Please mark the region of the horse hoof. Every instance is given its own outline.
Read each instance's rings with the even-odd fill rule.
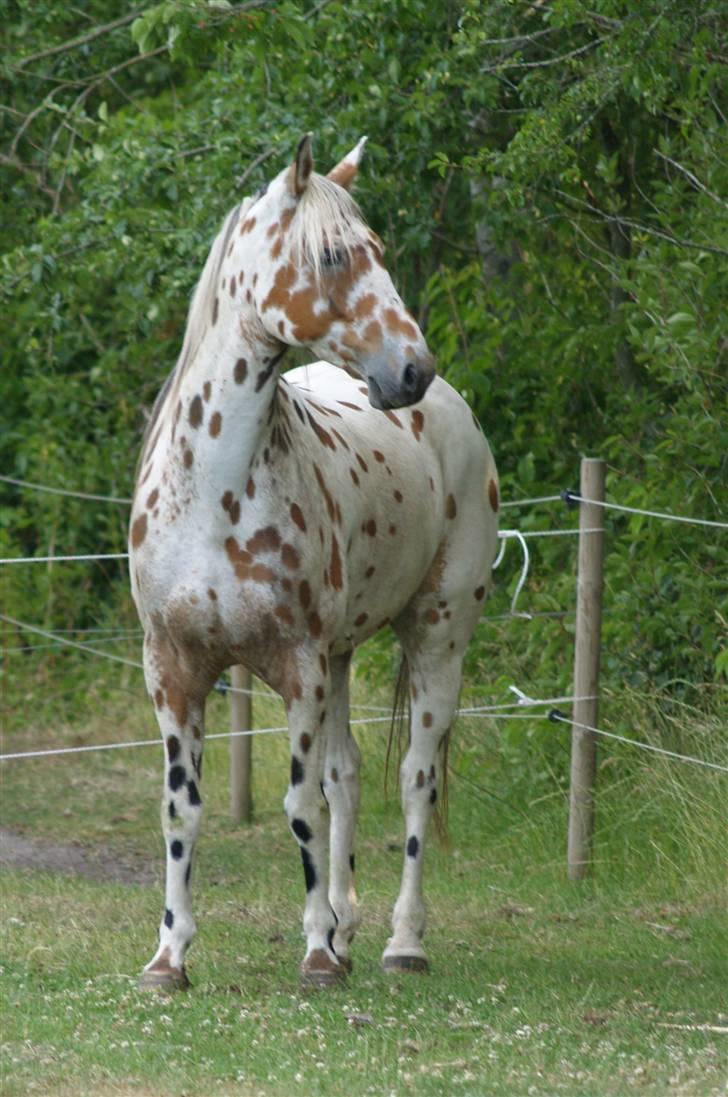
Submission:
[[[306,989],[321,989],[337,985],[344,980],[347,974],[347,969],[345,963],[334,963],[324,949],[316,949],[301,964],[300,972],[302,986]]]
[[[398,974],[404,972],[412,972],[425,973],[429,971],[429,964],[425,957],[417,955],[393,955],[385,956],[382,960],[384,971],[389,974]]]
[[[161,993],[171,994],[181,990],[187,990],[190,986],[185,969],[176,969],[169,968],[156,970],[152,969],[142,972],[138,982],[138,989],[142,991],[151,991]]]

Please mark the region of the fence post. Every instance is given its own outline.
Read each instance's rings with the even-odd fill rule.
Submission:
[[[579,520],[577,603],[574,673],[574,697],[584,699],[574,701],[572,718],[575,722],[595,727],[597,723],[603,574],[603,507],[581,502]],[[581,880],[590,868],[594,815],[594,790],[596,771],[596,736],[572,725],[569,826],[568,831],[568,875],[571,880]],[[581,463],[580,494],[582,498],[604,501],[606,463],[601,459],[583,458]]]
[[[238,736],[230,739],[230,815],[235,822],[250,822],[252,818],[252,793],[251,786],[252,764],[252,736]],[[238,693],[230,691],[230,721],[231,731],[238,731],[252,728],[252,698],[250,693]],[[236,665],[231,668],[231,684],[236,689],[251,690],[251,673],[242,665]]]

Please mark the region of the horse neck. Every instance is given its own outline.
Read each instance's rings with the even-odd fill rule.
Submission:
[[[278,374],[278,364],[283,352],[280,344],[266,334],[251,305],[242,306],[231,296],[227,279],[222,279],[210,303],[208,324],[196,347],[186,347],[178,368],[179,373],[167,406],[173,422],[168,453],[184,477],[191,475],[213,498],[246,483],[250,467],[268,428],[273,410]]]

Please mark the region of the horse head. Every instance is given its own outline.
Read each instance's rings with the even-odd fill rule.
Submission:
[[[241,219],[239,245],[249,298],[268,337],[284,345],[309,347],[320,357],[357,373],[367,381],[370,404],[380,410],[408,406],[420,400],[434,376],[432,357],[420,330],[395,289],[384,262],[382,241],[366,224],[349,190],[356,176],[366,138],[362,138],[352,151],[324,177],[314,171],[310,133],[302,138],[294,160],[250,203]]]

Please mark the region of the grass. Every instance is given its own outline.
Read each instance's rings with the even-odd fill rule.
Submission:
[[[253,1097],[466,1094],[475,1097],[654,1095],[725,1095],[728,1075],[725,831],[726,777],[616,750],[602,766],[594,875],[581,887],[567,882],[564,865],[566,807],[557,762],[531,785],[512,780],[493,725],[463,720],[452,764],[463,780],[452,779],[449,845],[430,844],[427,857],[428,944],[433,972],[427,976],[387,978],[379,967],[401,865],[401,822],[394,795],[385,803],[381,790],[385,734],[374,729],[361,734],[365,759],[357,865],[365,921],[355,946],[355,971],[346,985],[329,992],[303,993],[296,972],[302,956],[300,863],[280,810],[287,777],[285,737],[264,736],[254,744],[256,820],[250,828],[237,828],[227,819],[227,744],[211,742],[206,751],[204,788],[206,816],[196,872],[195,906],[199,932],[187,964],[194,989],[172,998],[141,995],[135,977],[153,951],[162,898],[158,805],[161,777],[161,748],[4,764],[0,823],[42,840],[89,843],[105,859],[158,863],[160,886],[124,885],[59,873],[16,870],[3,872],[0,950],[1,1091],[2,1097],[219,1094]],[[49,710],[5,739],[13,748],[155,737],[152,713],[136,693],[119,695],[97,678],[84,715],[74,708],[69,725],[48,723]],[[282,723],[280,707],[265,701],[255,707],[258,726]],[[225,730],[228,706],[213,696],[208,730]],[[690,729],[694,750],[718,728],[705,718]],[[354,695],[372,704],[382,700],[361,680]],[[650,710],[639,713],[640,733],[650,735]],[[719,759],[719,736],[712,735],[711,756]]]

